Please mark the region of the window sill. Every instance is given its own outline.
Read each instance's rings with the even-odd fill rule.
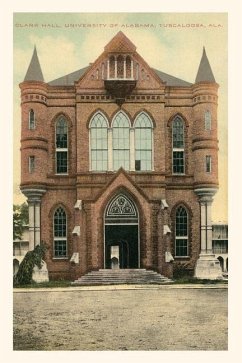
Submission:
[[[188,259],[191,257],[189,256],[174,256],[175,259]]]
[[[67,260],[70,258],[66,257],[53,257],[52,260]]]
[[[172,176],[186,176],[186,174],[184,173],[173,173]]]

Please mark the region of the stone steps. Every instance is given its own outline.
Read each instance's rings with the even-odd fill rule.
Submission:
[[[119,269],[115,270],[109,269],[101,269],[97,271],[92,271],[72,282],[72,285],[100,285],[123,284],[165,284],[173,281],[164,276],[156,272],[151,270],[141,269]]]

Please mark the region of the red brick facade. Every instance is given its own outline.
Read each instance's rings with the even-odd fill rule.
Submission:
[[[156,270],[167,276],[172,276],[173,267],[180,262],[186,264],[187,268],[193,270],[200,252],[200,209],[198,195],[193,191],[198,188],[218,188],[217,153],[217,83],[207,80],[192,84],[182,81],[174,85],[165,80],[140,57],[132,43],[120,32],[111,41],[97,60],[85,70],[83,74],[71,84],[46,83],[39,80],[25,80],[21,85],[22,124],[21,145],[21,190],[29,197],[31,190],[42,190],[40,226],[40,239],[48,245],[46,260],[51,279],[73,279],[79,277],[89,271],[105,267],[105,211],[108,204],[114,196],[123,193],[135,204],[139,214],[138,237],[139,267]],[[109,170],[101,172],[90,171],[90,155],[89,126],[93,115],[98,111],[105,115],[111,129],[113,117],[120,110],[124,111],[133,127],[136,116],[143,110],[149,116],[153,124],[153,165],[151,171],[140,171],[120,169],[116,171]],[[110,54],[128,54],[132,60],[133,74],[136,84],[131,93],[125,92],[123,102],[117,102],[117,97],[108,91],[104,82],[107,78],[108,66],[106,61]],[[60,115],[64,115],[68,125],[68,175],[56,175],[55,133],[56,121]],[[178,175],[172,174],[172,122],[178,114],[184,122],[184,137],[185,173]],[[67,257],[55,259],[53,247],[53,215],[59,205],[65,210],[67,219]],[[176,208],[181,205],[186,209],[188,216],[188,257],[175,257],[175,222]],[[208,109],[211,114],[211,129],[205,129],[204,115]],[[35,115],[35,129],[29,129],[29,112],[33,108]],[[29,156],[35,156],[35,172],[29,172]],[[206,172],[206,155],[211,156],[211,172]],[[165,261],[165,254],[168,250],[174,257],[174,263]],[[69,262],[74,252],[79,253],[79,263]],[[80,236],[72,234],[74,226],[80,226]],[[82,201],[82,209],[74,208],[77,199]],[[164,234],[164,225],[168,225],[172,233]],[[162,208],[162,199],[167,202],[168,207]],[[120,83],[125,84],[125,79]]]

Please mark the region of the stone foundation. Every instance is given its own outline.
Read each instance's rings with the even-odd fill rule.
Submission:
[[[205,279],[214,280],[223,279],[222,272],[219,261],[216,259],[214,254],[200,254],[196,264],[194,277],[200,279]]]
[[[40,270],[38,267],[39,266],[35,266],[33,270],[32,279],[34,281],[37,283],[44,282],[48,282],[49,280],[48,271],[46,263],[43,260],[42,262],[42,266]]]

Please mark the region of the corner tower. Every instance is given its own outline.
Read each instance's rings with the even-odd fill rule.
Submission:
[[[200,224],[201,248],[199,258],[196,265],[195,272],[195,277],[205,279],[215,279],[222,278],[222,273],[218,261],[212,253],[212,235],[211,208],[213,197],[217,191],[218,187],[218,150],[217,127],[217,95],[218,85],[215,80],[205,49],[204,47],[193,90],[193,133],[192,148],[194,164],[194,191],[199,198],[200,208]]]
[[[45,124],[46,116],[47,90],[37,53],[35,46],[32,57],[23,82],[20,84],[21,94],[21,119],[22,125],[21,130],[21,190],[28,200],[29,212],[29,234],[30,250],[34,249],[36,245],[40,244],[40,210],[41,198],[45,191],[45,186],[47,167],[47,162],[48,144],[46,136],[46,129]]]

